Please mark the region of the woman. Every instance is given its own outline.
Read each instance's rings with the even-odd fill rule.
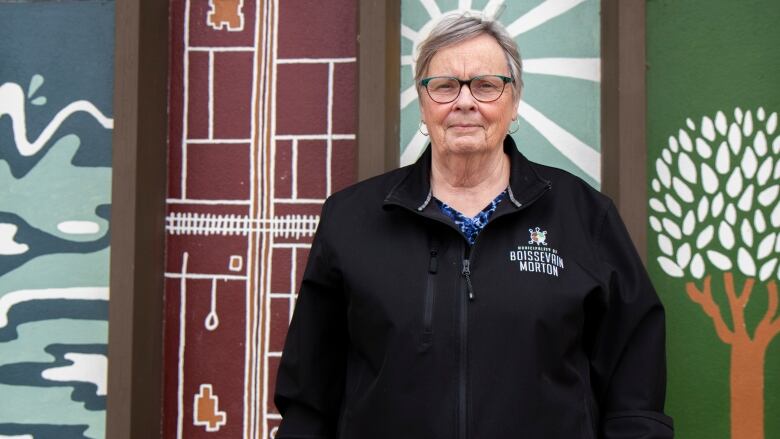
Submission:
[[[441,22],[421,45],[416,70],[422,117],[421,131],[430,135],[430,147],[415,164],[366,181],[333,195],[326,202],[309,258],[278,373],[275,402],[284,418],[275,438],[435,439],[518,438],[672,438],[671,420],[663,414],[665,383],[664,316],[662,308],[612,202],[567,172],[528,162],[508,134],[521,95],[521,64],[515,43],[498,23],[461,15]]]

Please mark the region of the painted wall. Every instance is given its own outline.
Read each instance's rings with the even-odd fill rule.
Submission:
[[[444,15],[466,11],[491,17],[502,23],[518,44],[523,61],[523,80],[525,85],[518,111],[520,124],[513,136],[520,150],[531,160],[568,170],[599,189],[601,180],[600,169],[600,2],[596,0],[572,0],[556,1],[530,0],[499,1],[475,0],[460,1],[448,0],[429,1],[417,0],[403,0],[401,4],[401,91],[400,96],[401,116],[400,133],[401,165],[413,163],[430,141],[420,130],[420,110],[413,78],[418,45]]]
[[[316,2],[301,0],[177,0],[171,1],[170,124],[166,286],[164,438],[271,438],[280,418],[272,402],[276,370],[298,287],[324,198],[355,181],[356,53],[357,1],[351,0]]]
[[[675,418],[676,436],[695,439],[766,439],[780,437],[780,322],[777,285],[780,275],[780,131],[777,124],[780,111],[780,51],[776,48],[780,37],[780,5],[774,0],[731,1],[727,0],[647,1],[648,125],[649,269],[667,310],[669,379],[668,386],[668,412]]]
[[[0,435],[4,437],[48,439],[104,438],[105,427],[110,196],[114,18],[113,1],[43,2],[0,3],[0,134],[0,396]]]

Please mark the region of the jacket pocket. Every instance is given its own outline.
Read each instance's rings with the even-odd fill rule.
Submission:
[[[419,350],[423,352],[429,349],[432,343],[433,337],[433,314],[435,299],[435,284],[437,268],[437,250],[431,250],[427,278],[426,287],[423,299],[423,311],[422,326],[423,330]]]

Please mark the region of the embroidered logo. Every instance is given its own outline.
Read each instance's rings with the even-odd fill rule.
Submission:
[[[546,240],[547,236],[547,231],[542,231],[539,226],[534,229],[529,228],[530,240],[527,244],[531,245],[535,244],[539,246],[547,246]]]
[[[563,259],[560,255],[557,249],[550,247],[547,242],[548,232],[538,227],[533,228],[529,228],[530,238],[527,245],[519,245],[514,249],[509,251],[509,261],[518,264],[518,268],[522,272],[540,273],[555,277],[559,277],[561,271],[565,268]]]

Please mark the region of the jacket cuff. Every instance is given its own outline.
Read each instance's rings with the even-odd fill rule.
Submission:
[[[602,439],[672,439],[674,435],[673,432],[673,422],[672,418],[661,413],[653,411],[635,410],[629,411],[609,412],[604,415],[603,430]]]

